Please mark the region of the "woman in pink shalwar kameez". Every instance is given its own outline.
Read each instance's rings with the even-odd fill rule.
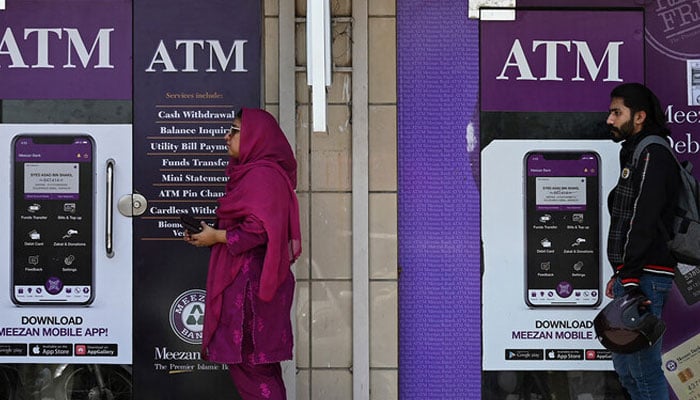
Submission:
[[[208,275],[202,352],[205,359],[227,364],[235,386],[243,399],[287,399],[279,361],[292,359],[293,337],[290,315],[295,283],[290,267],[299,255],[301,241],[297,198],[295,193],[297,165],[290,145],[274,118],[266,111],[255,109],[244,109],[236,118],[231,129],[225,138],[230,160],[226,172],[229,179],[226,185],[226,194],[218,200],[217,227],[213,228],[203,223],[203,232],[195,234],[186,231],[185,241],[196,246],[212,246]]]

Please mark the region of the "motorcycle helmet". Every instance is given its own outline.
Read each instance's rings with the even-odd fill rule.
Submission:
[[[597,314],[594,320],[594,328],[598,339],[605,348],[617,353],[632,353],[653,346],[665,332],[665,323],[653,314],[642,303],[648,299],[641,293],[627,293],[613,300]]]

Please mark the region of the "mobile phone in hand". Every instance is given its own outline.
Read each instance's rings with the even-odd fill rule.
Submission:
[[[203,229],[200,223],[200,220],[187,214],[182,214],[180,218],[181,225],[191,233],[200,233]]]

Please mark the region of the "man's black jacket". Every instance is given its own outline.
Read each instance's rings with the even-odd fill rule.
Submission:
[[[610,214],[610,229],[608,239],[608,258],[626,289],[639,287],[639,279],[643,272],[673,276],[676,263],[667,246],[675,202],[680,186],[680,176],[677,164],[672,154],[660,144],[652,144],[646,147],[639,158],[637,165],[632,165],[633,153],[638,143],[646,136],[659,133],[643,130],[622,143],[620,154],[620,173],[617,184],[608,197],[608,207]]]

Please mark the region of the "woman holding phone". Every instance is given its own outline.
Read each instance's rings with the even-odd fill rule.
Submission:
[[[274,118],[262,109],[242,109],[237,115],[225,139],[230,160],[225,172],[228,177],[225,195],[218,200],[216,229],[202,222],[202,232],[196,233],[185,230],[185,242],[198,247],[211,247],[208,276],[202,353],[206,360],[228,364],[231,377],[242,399],[287,399],[280,362],[292,358],[293,336],[290,315],[295,283],[290,267],[301,253],[301,241],[298,203],[295,192],[297,164],[288,141]]]

